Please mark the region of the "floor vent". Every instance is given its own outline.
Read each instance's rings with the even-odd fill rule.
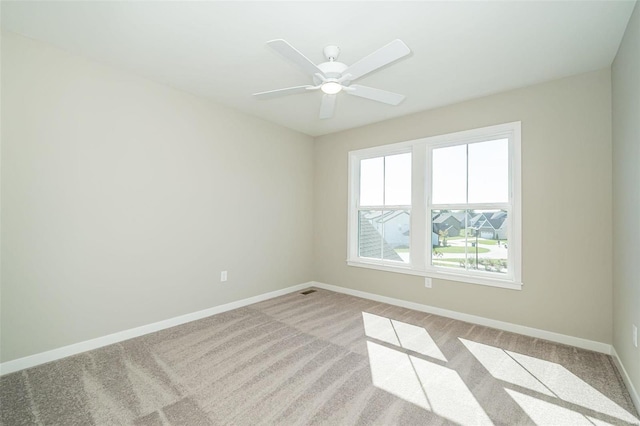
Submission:
[[[317,290],[310,289],[305,291],[304,291],[299,294],[305,295],[312,294],[310,293],[315,293],[316,291]]]

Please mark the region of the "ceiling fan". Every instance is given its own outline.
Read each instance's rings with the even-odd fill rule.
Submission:
[[[341,50],[336,46],[328,46],[323,49],[327,62],[316,65],[282,38],[267,42],[267,45],[295,64],[306,73],[311,75],[314,84],[286,88],[256,93],[252,95],[259,99],[265,99],[317,90],[324,92],[321,104],[319,118],[326,119],[333,116],[337,94],[342,91],[348,94],[392,105],[398,105],[405,99],[403,95],[374,88],[350,83],[378,69],[409,55],[411,51],[403,41],[397,39],[349,66],[336,60]]]

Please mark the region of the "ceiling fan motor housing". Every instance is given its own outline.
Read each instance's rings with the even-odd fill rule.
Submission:
[[[342,76],[343,72],[349,67],[341,62],[332,61],[334,62],[327,62],[319,64],[318,67],[324,74],[328,78],[334,78],[336,79]],[[321,83],[321,80],[314,76],[314,80],[315,84]]]
[[[324,48],[323,52],[326,59],[331,62],[331,61],[335,61],[338,57],[340,53],[340,50],[338,46],[333,45],[329,45]]]

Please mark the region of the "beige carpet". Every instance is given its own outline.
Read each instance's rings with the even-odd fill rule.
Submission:
[[[132,424],[140,425],[275,424],[291,425],[302,424],[348,425],[353,424],[505,424],[585,425],[638,424],[638,419],[628,394],[609,356],[319,289],[308,295],[295,293],[2,377],[0,381],[1,422],[5,425],[45,424],[49,425]]]

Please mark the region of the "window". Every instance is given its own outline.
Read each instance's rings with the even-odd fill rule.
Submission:
[[[349,242],[348,265],[509,288],[521,289],[520,251],[520,123],[518,122],[351,152],[349,161],[350,173]]]
[[[410,253],[411,177],[411,153],[396,154],[364,159],[360,161],[358,209],[358,257],[365,259],[373,259],[383,261],[380,263],[409,263]]]

